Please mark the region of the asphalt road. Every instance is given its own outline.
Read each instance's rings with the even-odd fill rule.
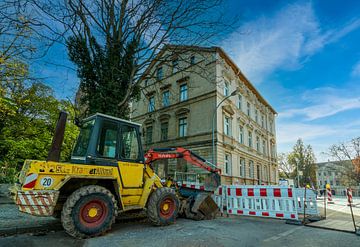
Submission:
[[[125,223],[115,224],[112,230],[104,236],[85,240],[76,240],[67,235],[64,231],[52,232],[42,235],[35,235],[27,234],[11,236],[0,239],[0,246],[23,246],[27,247],[36,246],[118,246],[152,246],[156,247],[167,246],[175,247],[180,246],[217,246],[286,246],[299,246],[303,247],[310,246],[325,246],[329,247],[350,246],[360,242],[360,237],[354,234],[308,227],[304,226],[288,225],[283,221],[279,220],[245,217],[235,217],[225,218],[220,217],[215,220],[209,221],[196,221],[180,219],[173,225],[165,227],[154,227],[150,225],[145,221],[129,222]]]

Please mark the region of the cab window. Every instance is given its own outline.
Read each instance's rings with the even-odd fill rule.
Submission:
[[[100,132],[97,148],[97,152],[101,157],[108,158],[116,158],[117,137],[118,133],[117,128],[117,124],[109,122],[104,122]]]
[[[81,157],[86,156],[87,151],[89,143],[90,143],[91,134],[95,121],[96,120],[92,120],[87,122],[86,122],[82,125],[78,139],[73,152],[72,156],[77,156]]]
[[[121,147],[120,158],[123,159],[136,161],[139,160],[139,150],[138,133],[135,127],[129,126],[124,125],[123,127],[122,125],[121,140]]]

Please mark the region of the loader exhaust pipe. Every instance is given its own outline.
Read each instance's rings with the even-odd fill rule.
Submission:
[[[56,126],[50,149],[48,154],[47,161],[50,161],[59,162],[60,158],[61,148],[63,142],[67,117],[67,113],[63,111],[59,112],[59,117]]]

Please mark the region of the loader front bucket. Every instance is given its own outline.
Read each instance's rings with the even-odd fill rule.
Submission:
[[[215,218],[219,208],[218,207],[214,200],[212,199],[211,194],[207,193],[200,193],[194,198],[189,198],[187,208],[186,207],[185,213],[186,217],[192,219],[196,220],[213,219]]]

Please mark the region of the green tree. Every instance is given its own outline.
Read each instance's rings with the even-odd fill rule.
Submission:
[[[75,115],[68,102],[57,100],[53,95],[52,89],[41,83],[30,83],[26,79],[28,73],[26,65],[18,61],[8,66],[11,72],[2,74],[0,84],[2,91],[0,103],[6,101],[9,107],[1,111],[0,130],[0,182],[13,182],[25,159],[38,159],[42,160],[46,159],[52,139],[54,129],[60,109],[70,112],[70,119]],[[69,159],[72,147],[78,132],[77,127],[69,120],[65,133],[64,144],[62,148],[62,160]]]
[[[311,145],[307,145],[307,146],[303,143],[302,139],[298,139],[296,143],[293,148],[293,151],[288,155],[287,159],[294,169],[294,177],[296,180],[299,176],[299,185],[303,187],[306,183],[314,186],[316,186],[316,173],[315,156],[312,149]]]

